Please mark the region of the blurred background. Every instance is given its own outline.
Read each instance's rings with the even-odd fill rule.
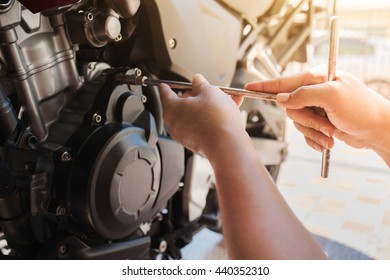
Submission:
[[[277,181],[277,186],[295,213],[309,230],[313,233],[332,259],[390,259],[390,174],[387,166],[377,155],[370,151],[353,149],[338,141],[331,152],[330,173],[329,178],[324,179],[320,177],[321,163],[321,155],[307,147],[302,135],[296,131],[291,121],[287,120],[287,132],[288,154],[281,168]],[[390,98],[390,2],[383,0],[343,0],[339,1],[315,0],[317,10],[311,42],[307,48],[308,63],[290,63],[284,74],[292,73],[315,65],[327,63],[329,38],[328,28],[329,18],[333,13],[340,17],[340,41],[337,68],[347,71],[357,76],[369,86],[386,97]],[[202,230],[191,244],[183,250],[183,258],[188,259],[223,259],[227,257],[222,235],[208,230]]]

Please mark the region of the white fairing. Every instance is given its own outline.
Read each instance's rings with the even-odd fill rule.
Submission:
[[[236,69],[236,60],[228,58],[236,57],[241,37],[242,24],[240,19],[225,9],[219,4],[211,0],[193,0],[189,1],[177,0],[156,0],[158,6],[161,18],[165,42],[172,62],[171,70],[179,74],[189,80],[191,80],[194,74],[201,73],[212,83],[225,86],[230,84]]]
[[[260,16],[266,12],[272,5],[274,2],[274,0],[223,0],[221,1],[225,3],[238,12],[244,16],[242,17],[251,18],[255,18]]]

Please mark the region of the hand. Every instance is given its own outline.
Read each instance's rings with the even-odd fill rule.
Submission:
[[[224,93],[217,87],[210,86],[203,76],[199,75],[195,75],[193,79],[193,86],[192,91],[187,91],[180,98],[165,84],[160,85],[160,91],[163,108],[163,116],[169,128],[169,132],[172,138],[179,142],[187,148],[199,154],[207,156],[214,151],[216,151],[219,143],[229,137],[238,137],[245,132],[245,128],[243,124],[238,106],[242,103],[243,98],[237,97],[232,98]]]
[[[326,82],[327,78],[325,71],[318,68],[294,75],[271,80],[253,83],[246,85],[246,89],[277,93],[277,99],[280,105],[286,108],[287,114],[294,122],[297,129],[303,133],[308,145],[321,152],[324,148],[333,148],[333,136],[356,148],[363,148],[382,149],[383,145],[387,145],[385,139],[389,133],[389,118],[390,108],[389,101],[367,87],[355,77],[345,72],[338,72],[335,81]],[[320,115],[316,106],[326,111],[327,118]]]

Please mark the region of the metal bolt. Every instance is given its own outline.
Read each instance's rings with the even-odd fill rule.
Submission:
[[[154,251],[158,253],[162,253],[166,252],[166,251],[168,247],[168,242],[163,239],[158,239],[156,240],[152,240],[152,247]]]
[[[170,49],[174,49],[176,47],[177,43],[176,39],[173,38],[168,41],[168,45]]]
[[[161,253],[163,253],[167,250],[168,244],[165,240],[161,240],[161,241],[158,247],[158,251]]]
[[[66,245],[61,245],[58,250],[58,253],[61,255],[65,254],[67,250],[68,249]]]
[[[142,74],[142,70],[138,68],[135,68],[134,70],[134,74],[138,77],[140,77]]]
[[[92,119],[93,123],[98,124],[100,124],[102,121],[102,116],[100,114],[96,113],[94,114]]]
[[[123,39],[122,34],[119,33],[115,39],[116,42],[119,42]]]
[[[147,101],[147,97],[144,95],[142,95],[141,98],[142,103],[146,103]]]
[[[65,214],[66,212],[66,211],[65,207],[61,206],[59,206],[58,208],[57,206],[56,213],[56,214],[60,216]]]
[[[25,135],[23,139],[24,144],[32,148],[34,148],[37,143],[37,138],[35,136],[28,134],[29,135]]]
[[[69,162],[71,159],[72,158],[70,153],[68,152],[63,152],[61,156],[61,161],[65,162]]]
[[[94,19],[94,15],[92,13],[88,12],[85,14],[86,21],[87,20],[88,21],[92,21]]]

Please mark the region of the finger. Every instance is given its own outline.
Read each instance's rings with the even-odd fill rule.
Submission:
[[[332,136],[336,129],[332,123],[326,117],[319,115],[314,112],[312,108],[307,107],[297,110],[287,109],[286,112],[287,116],[295,122],[307,127],[314,129],[321,132],[328,137]]]
[[[241,106],[244,100],[244,97],[240,96],[232,96],[232,99],[237,105],[239,107]]]
[[[161,84],[159,85],[160,97],[162,103],[163,111],[163,117],[166,122],[169,123],[174,119],[173,114],[174,110],[175,111],[174,107],[176,103],[179,99],[175,92],[172,91],[170,87],[166,84]]]
[[[200,94],[205,91],[204,89],[210,86],[209,82],[200,74],[195,74],[192,81],[192,91],[193,91],[195,95]]]
[[[294,91],[290,93],[281,93],[277,95],[277,100],[280,105],[286,108],[291,109],[300,109],[304,107],[320,107],[326,110],[331,108],[334,104],[333,105],[335,99],[331,97],[336,93],[337,81],[332,81],[334,82],[330,82],[319,84],[303,86]]]
[[[245,85],[245,89],[257,91],[268,92],[272,93],[291,92],[302,86],[323,83],[327,81],[327,78],[325,74],[319,71],[306,71],[293,75],[281,77],[274,79],[256,82],[250,83]]]
[[[301,124],[294,122],[295,127],[305,136],[306,140],[309,139],[311,140],[311,144],[313,142],[317,144],[317,148],[319,146],[326,149],[331,149],[334,145],[334,140],[332,137],[328,137],[321,132],[311,128],[303,126]],[[313,144],[311,146],[314,148]]]
[[[174,100],[178,99],[178,97],[174,91],[166,84],[165,83],[161,83],[159,86],[160,98],[163,104],[171,102]]]
[[[192,97],[197,95],[191,90],[187,90],[179,97],[183,98]]]
[[[323,152],[325,149],[324,147],[315,142],[309,138],[305,137],[305,140],[308,145],[315,150],[319,152]]]

